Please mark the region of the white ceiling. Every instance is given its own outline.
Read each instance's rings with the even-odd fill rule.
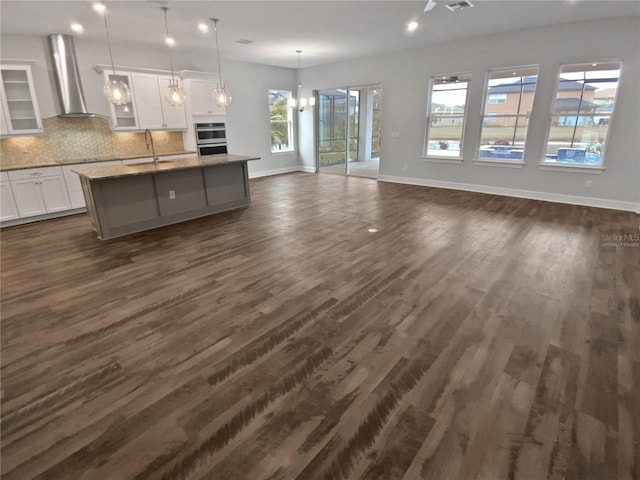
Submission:
[[[107,1],[109,26],[114,47],[128,45],[163,45],[164,22],[160,6],[169,4],[169,31],[176,40],[176,56],[183,50],[210,55],[213,47],[212,33],[202,34],[196,27],[197,23],[215,17],[220,19],[218,28],[222,58],[292,68],[297,67],[297,48],[302,50],[302,67],[315,65],[393,51],[531,27],[579,21],[640,15],[640,0],[592,0],[471,0],[475,7],[452,13],[443,5],[456,0],[439,0],[435,9],[428,13],[422,13],[427,0],[409,1],[316,1],[312,0],[262,1],[125,0]],[[69,26],[72,21],[80,22],[86,29],[79,37],[93,42],[104,42],[105,36],[102,18],[92,10],[91,1],[66,1],[1,0],[0,5],[0,34],[16,34],[45,35],[51,33],[71,33]],[[416,20],[421,24],[416,32],[409,34],[404,30],[409,20]],[[236,42],[242,38],[255,41],[245,46]]]

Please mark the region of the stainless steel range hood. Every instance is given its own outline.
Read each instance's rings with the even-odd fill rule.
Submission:
[[[61,117],[94,117],[98,115],[89,113],[86,107],[77,60],[73,36],[61,34],[49,34],[48,39],[51,57],[62,110]]]

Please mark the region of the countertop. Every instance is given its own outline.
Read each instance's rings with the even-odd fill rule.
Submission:
[[[72,169],[75,173],[90,180],[95,180],[148,174],[152,173],[193,168],[201,168],[211,166],[256,160],[260,160],[260,157],[235,155],[231,154],[215,154],[217,155],[197,156],[193,156],[171,160],[160,161],[157,165],[152,162],[148,162],[139,164],[121,165],[117,165]]]
[[[4,164],[0,165],[0,171],[20,170],[21,169],[39,168],[66,165],[76,165],[84,163],[89,163],[126,160],[140,158],[146,158],[152,156],[148,153],[143,154],[139,154],[119,156],[99,157],[93,157],[81,159],[67,159],[59,161],[55,161],[43,160],[27,164]],[[195,154],[197,152],[190,150],[184,150],[180,151],[170,152],[158,154],[158,156],[189,155]]]

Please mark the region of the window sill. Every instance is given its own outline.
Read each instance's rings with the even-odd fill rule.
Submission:
[[[421,156],[423,162],[439,163],[462,164],[463,160],[462,158],[450,157],[432,157],[434,156],[427,157],[423,156],[422,158]]]
[[[552,163],[545,162],[538,163],[538,170],[557,171],[579,173],[602,174],[605,168],[601,166],[587,166],[583,165]]]
[[[275,155],[275,156],[287,154],[296,153],[296,150],[294,149],[290,150],[287,150],[273,151],[272,150],[271,155]]]
[[[474,165],[494,167],[507,168],[517,168],[522,169],[525,165],[524,161],[514,161],[488,160],[484,160],[474,159],[473,162]]]

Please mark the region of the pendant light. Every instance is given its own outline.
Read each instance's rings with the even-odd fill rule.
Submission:
[[[104,87],[104,94],[109,102],[115,105],[125,105],[129,103],[131,99],[131,93],[129,88],[126,83],[117,79],[113,58],[109,32],[108,28],[107,15],[104,0],[101,4],[103,8],[95,8],[96,11],[102,13],[104,21],[105,30],[111,64],[112,67],[113,79],[107,81]]]
[[[168,7],[162,6],[161,9],[164,13],[166,39],[165,39],[169,49],[169,55],[171,71],[171,81],[169,85],[165,90],[165,98],[170,105],[176,107],[182,106],[186,100],[187,96],[182,86],[180,86],[175,77],[171,51],[172,47],[175,43],[169,33],[167,17]]]
[[[217,86],[212,95],[213,99],[219,107],[227,107],[231,102],[232,98],[230,92],[226,89],[224,84],[223,77],[220,65],[220,58],[218,38],[217,28],[217,24],[220,19],[214,18],[210,19],[213,22],[215,34],[216,46],[216,53],[217,57],[218,69],[220,80]]]
[[[312,96],[307,98],[302,96],[302,85],[299,81],[298,88],[296,98],[289,98],[288,103],[289,106],[301,112],[315,105],[315,97]],[[298,58],[298,71],[300,68],[300,58],[301,50],[297,50]]]

